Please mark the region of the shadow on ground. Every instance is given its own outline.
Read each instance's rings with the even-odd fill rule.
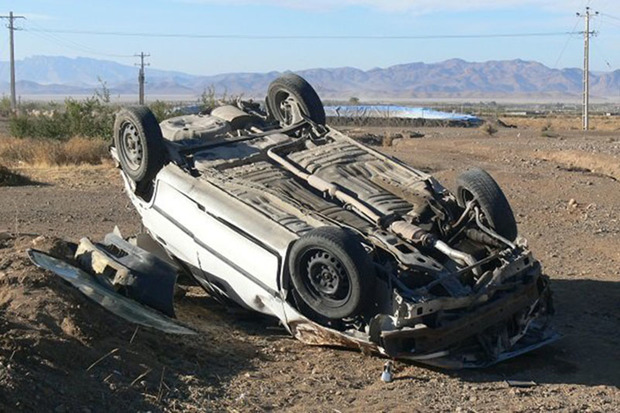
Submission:
[[[24,175],[14,172],[0,164],[0,187],[5,186],[5,187],[12,186],[42,185],[44,184],[34,181]]]
[[[456,373],[464,380],[477,382],[502,379],[523,380],[531,380],[540,383],[620,386],[620,370],[618,366],[618,349],[620,345],[620,282],[589,280],[553,279],[552,286],[556,311],[554,325],[558,331],[564,335],[562,339],[551,345],[483,370],[463,371]]]
[[[504,380],[530,380],[541,383],[620,386],[620,371],[617,367],[617,350],[620,345],[620,300],[620,283],[591,280],[556,279],[552,281],[556,314],[553,321],[554,326],[564,337],[558,341],[535,351],[484,369],[451,372],[443,371],[451,375],[455,375],[466,381],[478,382]],[[237,308],[225,307],[209,298],[189,297],[188,308],[196,309],[207,306],[211,309],[204,312],[212,317],[209,321],[203,316],[201,322],[215,322],[218,326],[242,331],[250,335],[259,335],[267,339],[285,336],[286,332],[282,327],[278,328],[275,319]]]

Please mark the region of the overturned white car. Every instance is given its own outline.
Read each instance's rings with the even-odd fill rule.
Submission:
[[[117,114],[112,154],[121,167],[126,189],[147,230],[181,268],[190,273],[212,295],[232,300],[245,307],[278,317],[291,334],[307,343],[357,347],[395,357],[446,367],[474,367],[488,365],[544,345],[557,337],[547,325],[552,309],[548,280],[518,234],[514,217],[507,200],[495,181],[481,169],[471,169],[459,176],[457,193],[452,194],[431,177],[348,137],[326,125],[322,103],[313,88],[301,77],[289,73],[273,81],[268,91],[265,110],[250,101],[219,107],[209,114],[180,116],[159,123],[146,107],[127,107]]]

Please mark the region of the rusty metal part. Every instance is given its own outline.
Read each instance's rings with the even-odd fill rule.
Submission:
[[[295,338],[306,344],[313,345],[328,345],[339,346],[359,350],[365,353],[382,353],[380,349],[376,344],[357,337],[350,337],[341,332],[329,329],[309,320],[296,320],[289,322],[288,327]]]
[[[474,257],[470,255],[450,247],[444,242],[440,240],[435,240],[432,246],[452,259],[458,263],[462,265],[467,267],[471,267],[473,272],[477,275],[481,275],[481,271]]]
[[[498,234],[494,231],[483,224],[480,219],[481,213],[480,209],[477,207],[474,208],[475,212],[476,222],[479,228],[488,235],[496,239],[509,246],[510,248],[515,249],[517,245]]]
[[[531,282],[512,293],[493,302],[482,306],[467,315],[445,325],[434,329],[424,325],[420,325],[413,328],[386,332],[382,333],[382,344],[387,353],[392,356],[398,357],[405,347],[411,347],[407,343],[412,344],[416,353],[427,353],[445,349],[493,326],[509,319],[519,312],[536,302],[543,293],[538,291],[537,276]]]
[[[470,267],[476,275],[481,275],[480,269],[476,262],[475,258],[470,255],[452,248],[444,242],[435,238],[434,236],[416,225],[403,221],[396,221],[390,225],[390,230],[408,240],[416,244],[435,248],[436,249],[463,266]]]
[[[396,221],[390,225],[389,229],[396,234],[416,244],[427,246],[432,246],[435,241],[433,236],[429,233],[418,226],[409,223],[405,221]]]

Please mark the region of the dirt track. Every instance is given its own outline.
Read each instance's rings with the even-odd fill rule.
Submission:
[[[384,360],[338,349],[309,347],[287,337],[274,321],[219,306],[194,287],[177,303],[179,318],[197,327],[202,333],[198,339],[167,337],[145,330],[136,328],[105,312],[57,279],[33,268],[22,254],[36,236],[0,241],[0,410],[108,411],[113,410],[215,410],[370,411],[620,411],[620,170],[620,136],[614,132],[583,134],[575,131],[561,132],[558,138],[542,138],[538,130],[504,129],[492,138],[474,129],[422,128],[425,138],[398,140],[384,151],[432,173],[451,189],[456,175],[468,166],[478,165],[490,171],[503,187],[517,215],[520,230],[551,277],[557,313],[556,325],[566,338],[548,347],[485,370],[452,372],[438,371],[415,365],[398,363],[395,382],[387,385],[378,380]],[[20,171],[41,184],[0,188],[0,229],[77,240],[85,234],[96,240],[117,225],[128,234],[139,230],[139,223],[122,192],[116,172],[108,167],[86,167],[74,169],[42,170],[26,168]],[[525,389],[509,388],[506,379],[532,380],[539,385]],[[40,249],[62,245],[49,238],[36,240]],[[87,371],[91,364],[117,347],[116,351]]]

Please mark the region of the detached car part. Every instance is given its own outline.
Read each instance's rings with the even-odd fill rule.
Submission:
[[[196,332],[157,312],[135,301],[118,293],[106,283],[97,277],[76,266],[41,251],[30,249],[28,254],[33,263],[43,269],[53,272],[75,287],[86,296],[118,316],[133,323],[156,329],[169,334],[181,334],[188,335],[196,334]]]

